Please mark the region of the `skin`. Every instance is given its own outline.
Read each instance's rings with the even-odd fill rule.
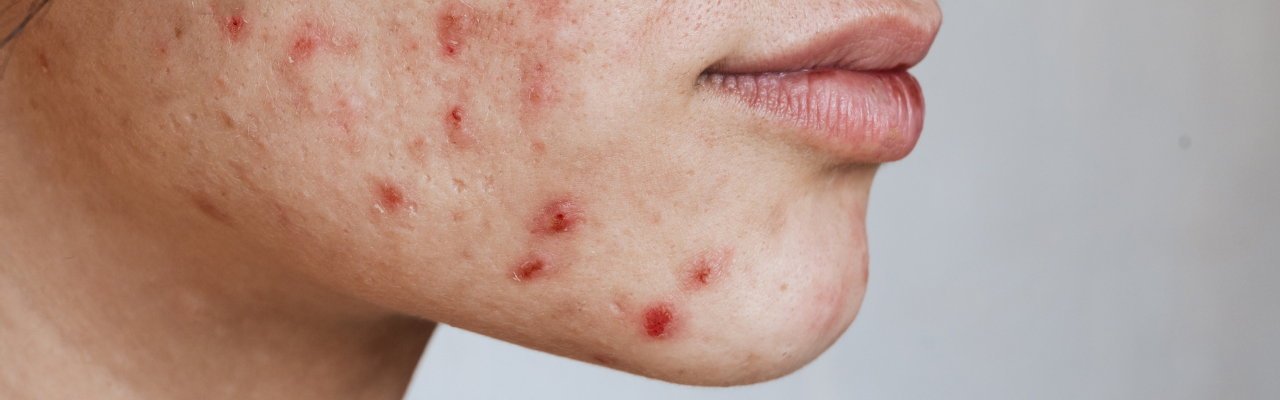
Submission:
[[[558,355],[677,383],[731,386],[776,378],[803,366],[832,344],[854,319],[866,287],[865,207],[876,167],[845,160],[790,138],[787,131],[696,85],[697,76],[719,60],[772,51],[847,22],[864,9],[893,6],[936,31],[940,15],[932,0],[868,0],[859,8],[822,1],[768,2],[491,1],[443,2],[58,0],[11,46],[0,94],[0,366],[0,398],[189,398],[393,398],[401,395],[436,321]]]

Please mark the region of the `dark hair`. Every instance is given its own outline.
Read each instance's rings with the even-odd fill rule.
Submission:
[[[8,4],[0,8],[0,29],[0,33],[7,31],[7,33],[0,41],[0,49],[4,48],[12,41],[17,38],[24,29],[44,8],[51,0],[13,0]],[[19,14],[20,18],[11,18],[7,16],[12,12],[16,12],[21,11],[21,8],[14,9],[17,5],[29,1],[30,3],[23,14]],[[16,22],[16,26],[10,25]]]

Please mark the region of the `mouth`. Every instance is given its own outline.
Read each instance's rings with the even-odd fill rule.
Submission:
[[[697,87],[744,105],[750,114],[763,117],[806,145],[846,163],[871,164],[900,160],[910,154],[923,130],[924,102],[920,84],[906,70],[920,62],[927,53],[937,32],[940,20],[924,18],[907,12],[887,12],[878,14],[864,14],[859,18],[843,22],[832,30],[755,54],[732,55],[716,62],[697,78]]]

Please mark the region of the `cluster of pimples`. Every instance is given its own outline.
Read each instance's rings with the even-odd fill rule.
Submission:
[[[481,9],[459,0],[442,2],[435,13],[434,38],[404,37],[404,53],[422,53],[421,72],[443,67],[469,72],[486,62],[494,49],[522,46],[515,52],[518,84],[514,100],[521,125],[540,121],[565,98],[559,52],[558,27],[565,25],[565,0],[536,0],[524,3],[513,2],[498,9]],[[293,104],[329,121],[337,129],[338,141],[352,154],[360,153],[362,124],[370,118],[368,100],[357,91],[320,87],[307,73],[327,63],[349,61],[362,51],[361,36],[345,26],[340,18],[324,18],[300,12],[284,25],[274,65],[286,84],[279,92],[288,93]],[[506,279],[527,288],[545,284],[572,267],[573,255],[564,253],[590,228],[586,204],[572,193],[548,197],[532,209],[527,227],[529,242],[504,270]],[[641,336],[658,342],[678,338],[690,314],[684,307],[689,298],[722,282],[732,261],[732,250],[722,248],[696,253],[678,266],[671,292],[634,307],[623,305],[619,314]],[[485,125],[474,117],[486,113],[474,110],[476,78],[466,73],[433,80],[444,89],[438,119],[442,134],[438,139],[428,134],[409,137],[402,142],[412,160],[426,160],[433,151],[473,151],[486,145]],[[372,175],[367,182],[369,200],[374,214],[390,218],[408,218],[416,214],[420,199],[414,185],[389,173]],[[219,9],[215,5],[213,14],[227,45],[239,48],[276,34],[262,29],[265,18],[244,8]],[[210,219],[230,225],[232,217],[207,196],[194,196],[194,207]],[[535,154],[547,152],[545,143],[532,137],[529,144]],[[617,362],[612,356],[598,355],[594,358],[603,365]],[[279,207],[282,221],[292,221],[286,207]]]

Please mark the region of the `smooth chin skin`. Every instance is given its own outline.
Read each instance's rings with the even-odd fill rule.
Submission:
[[[865,11],[831,12],[829,2],[595,1],[198,1],[190,2],[57,0],[14,45],[3,84],[4,157],[26,164],[6,180],[55,187],[63,200],[152,232],[146,244],[179,253],[227,255],[223,269],[253,273],[207,273],[200,279],[225,279],[228,286],[250,274],[261,296],[301,297],[357,316],[401,314],[441,322],[549,353],[672,382],[702,385],[737,385],[780,377],[806,364],[832,344],[855,318],[866,286],[867,258],[864,217],[875,165],[860,165],[786,138],[786,130],[695,84],[700,74],[716,62],[819,31]],[[938,26],[935,3],[885,1],[849,4],[893,4],[915,14],[919,24]]]

